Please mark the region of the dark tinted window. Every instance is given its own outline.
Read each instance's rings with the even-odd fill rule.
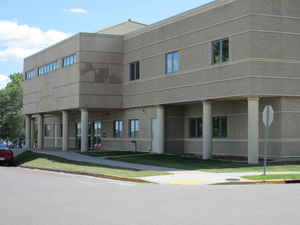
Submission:
[[[213,136],[216,137],[223,138],[227,137],[227,117],[216,117],[214,118],[213,119]]]
[[[190,136],[191,138],[202,137],[202,118],[194,118],[190,119]]]
[[[212,42],[212,64],[220,64],[228,61],[229,59],[229,39],[222,39],[224,40],[219,40]]]
[[[139,80],[140,78],[140,63],[138,62],[132,62],[134,63],[130,63],[130,80]]]

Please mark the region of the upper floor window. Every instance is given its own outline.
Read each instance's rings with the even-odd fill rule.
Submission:
[[[140,78],[140,65],[139,61],[131,63],[130,64],[130,78],[131,82],[133,80],[139,80]]]
[[[74,55],[68,56],[64,58],[63,59],[63,67],[66,67],[77,63],[77,56],[75,53]]]
[[[166,66],[165,70],[166,74],[174,73],[179,71],[179,52],[175,51],[177,52],[174,52],[166,54],[166,63],[165,68]]]
[[[134,138],[138,137],[139,129],[139,120],[135,120],[137,119],[133,120],[129,120],[129,137]]]
[[[25,73],[25,80],[29,80],[34,78],[35,76],[35,72],[36,71],[32,70]]]
[[[54,71],[58,69],[58,61],[55,61],[55,62],[48,64],[47,64],[43,66],[39,67],[38,72],[39,76],[50,72]]]
[[[121,137],[123,129],[123,121],[121,120],[116,120],[115,122],[114,120],[113,133],[114,137]]]
[[[193,138],[198,138],[202,137],[202,118],[193,118],[191,119],[190,120],[190,137]]]
[[[222,138],[228,137],[227,136],[227,117],[214,117],[213,120],[213,136],[219,138],[217,137]]]
[[[229,59],[229,39],[222,39],[224,40],[220,40],[214,41],[212,43],[212,64],[220,64],[228,61]]]

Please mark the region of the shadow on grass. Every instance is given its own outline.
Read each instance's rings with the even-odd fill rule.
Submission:
[[[197,158],[192,158],[179,156],[163,155],[146,155],[144,156],[134,156],[132,157],[115,159],[111,158],[112,160],[116,160],[126,162],[144,164],[149,165],[160,166],[178,169],[191,170],[197,170],[217,172],[237,172],[244,171],[242,172],[255,171],[261,171],[264,167],[261,165],[250,165],[245,162],[236,162],[220,160],[204,160]],[[300,161],[296,162],[280,162],[269,164],[269,166],[274,166],[279,170],[285,166],[289,167],[293,167],[293,166],[297,167],[296,170],[300,171]]]
[[[54,162],[55,163],[59,163],[66,164],[72,166],[86,166],[103,168],[112,169],[123,169],[125,168],[117,167],[113,167],[104,165],[100,165],[91,163],[74,161],[65,159],[58,157],[45,154],[38,153],[32,152],[25,152],[16,157],[15,156],[15,160],[16,166],[21,166],[31,162],[35,160],[42,159],[43,159]],[[134,172],[139,171],[141,170],[132,169],[128,169],[126,168],[127,171],[132,171]]]
[[[135,155],[148,154],[146,153],[139,152],[125,151],[94,151],[92,152],[85,152],[83,153],[79,152],[80,154],[94,157],[103,157],[116,156]]]

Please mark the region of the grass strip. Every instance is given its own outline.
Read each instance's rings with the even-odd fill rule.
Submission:
[[[249,165],[246,163],[240,163],[227,161],[215,160],[204,160],[197,158],[167,155],[145,155],[141,156],[135,156],[123,158],[111,158],[112,160],[149,165],[159,166],[178,169],[189,170],[195,170],[207,172],[221,173],[240,172],[263,172],[264,169],[262,165]],[[284,163],[273,165],[268,165],[268,172],[300,172],[300,162],[292,162],[290,163]]]
[[[300,179],[300,174],[271,174],[273,175],[269,175],[263,176],[265,175],[251,176],[245,176],[242,178],[245,178],[251,180],[278,180],[282,179],[287,180]]]
[[[16,163],[20,166],[40,168],[43,169],[48,169],[68,171],[73,172],[84,173],[99,174],[116,176],[132,178],[137,177],[141,177],[163,175],[167,175],[171,173],[160,171],[138,170],[123,168],[105,166],[83,162],[79,162],[75,161],[67,160],[59,157],[43,154],[31,152],[25,152],[15,158]]]

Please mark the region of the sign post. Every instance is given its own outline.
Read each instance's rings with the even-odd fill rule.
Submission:
[[[274,111],[272,107],[273,106],[268,105],[264,108],[263,115],[263,122],[265,126],[265,132],[264,139],[265,137],[264,144],[264,174],[266,177],[267,167],[267,156],[268,152],[269,136],[269,130],[272,123],[274,119]]]

